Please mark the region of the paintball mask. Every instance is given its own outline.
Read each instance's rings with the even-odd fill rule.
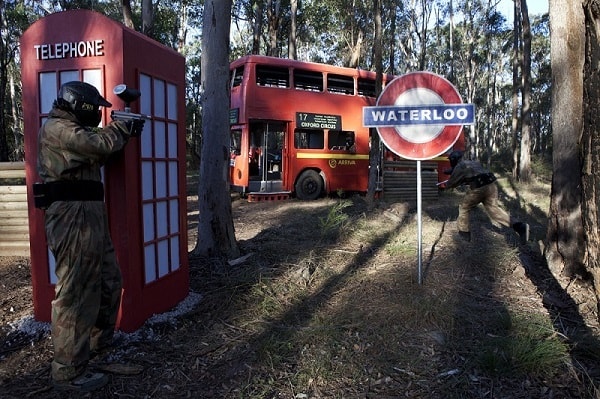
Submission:
[[[97,89],[90,84],[78,81],[72,81],[63,84],[60,89],[57,98],[56,103],[59,107],[72,112],[77,118],[80,123],[85,126],[94,127],[98,126],[101,120],[100,106],[110,107],[113,105],[102,97]]]

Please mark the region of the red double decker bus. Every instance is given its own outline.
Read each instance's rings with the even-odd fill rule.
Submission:
[[[232,189],[247,194],[274,194],[279,193],[294,194],[297,198],[305,200],[315,199],[324,194],[344,192],[366,192],[368,188],[370,136],[375,131],[363,126],[362,107],[376,105],[376,76],[374,72],[265,56],[249,55],[232,62],[230,66],[231,80],[231,102],[230,115],[231,137],[230,181]],[[384,85],[395,77],[390,75],[384,75],[383,80]]]

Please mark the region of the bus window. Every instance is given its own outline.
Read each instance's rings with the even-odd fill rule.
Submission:
[[[236,129],[231,131],[230,142],[230,153],[231,157],[241,155],[241,140],[242,132],[240,129]]]
[[[376,97],[376,85],[375,80],[372,79],[358,78],[358,82],[357,80],[358,86],[358,94],[362,96],[372,97]]]
[[[286,88],[290,87],[289,80],[289,70],[283,67],[279,67],[262,65],[256,65],[256,84],[260,86]]]
[[[328,92],[335,93],[351,95],[355,94],[354,93],[354,81],[353,77],[334,74],[327,74],[327,88]]]
[[[294,88],[301,90],[314,91],[323,92],[323,76],[322,72],[317,72],[309,71],[298,69],[294,69]]]
[[[324,131],[322,130],[296,129],[294,135],[294,144],[295,148],[300,149],[324,149]]]
[[[242,83],[243,76],[244,70],[244,65],[238,67],[231,72],[231,83],[232,87],[236,87],[241,85]]]
[[[332,150],[355,151],[355,133],[351,131],[347,131],[329,130],[328,135],[328,141],[329,149]]]

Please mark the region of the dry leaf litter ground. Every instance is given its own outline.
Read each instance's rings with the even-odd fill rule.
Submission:
[[[380,204],[370,210],[362,197],[321,199],[313,202],[289,201],[252,203],[236,198],[233,202],[236,235],[246,259],[234,267],[219,259],[190,258],[191,284],[189,297],[169,313],[156,315],[134,334],[117,333],[117,349],[94,362],[95,367],[113,369],[110,385],[84,397],[99,398],[478,398],[597,398],[600,381],[598,315],[591,289],[580,281],[557,281],[547,269],[539,244],[545,236],[549,186],[539,182],[516,191],[506,179],[501,179],[501,199],[505,208],[531,224],[531,242],[521,246],[515,233],[492,224],[481,208],[473,214],[473,242],[462,243],[456,236],[456,220],[460,191],[441,193],[439,200],[422,204],[422,284],[418,283],[417,219],[414,204]],[[49,386],[49,363],[53,354],[47,324],[32,320],[32,292],[28,258],[0,258],[0,398],[65,398]],[[196,197],[189,197],[189,229],[190,249],[196,240]]]

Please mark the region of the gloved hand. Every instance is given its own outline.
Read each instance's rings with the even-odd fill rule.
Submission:
[[[138,137],[142,134],[145,122],[145,120],[143,119],[134,119],[126,121],[126,125],[128,130],[131,137]]]

